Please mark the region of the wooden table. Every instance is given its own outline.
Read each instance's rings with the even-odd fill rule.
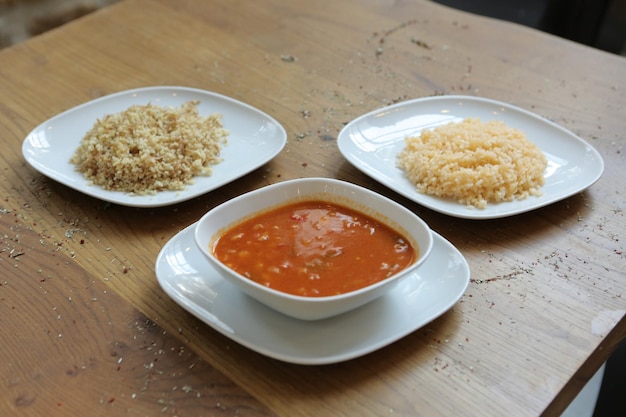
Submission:
[[[558,416],[626,334],[624,139],[626,108],[626,59],[521,27],[460,12],[425,1],[391,2],[369,0],[336,2],[128,0],[0,52],[0,120],[2,148],[0,159],[0,323],[2,330],[0,415],[142,415],[476,416]],[[215,205],[250,190],[288,179],[315,176],[333,177],[369,187],[411,208],[464,253],[473,273],[467,292],[451,311],[392,345],[358,359],[329,366],[299,366],[270,359],[241,346],[201,323],[166,296],[155,279],[154,261],[164,243]],[[336,139],[341,127],[359,115],[395,102],[441,94],[466,94],[508,102],[544,116],[579,135],[599,150],[606,164],[604,176],[588,190],[550,206],[515,217],[483,221],[452,219],[402,198],[349,165],[337,150]],[[20,150],[24,137],[40,123],[62,111],[104,95],[132,88],[157,85],[182,85],[213,91],[242,100],[274,116],[285,127],[290,140],[281,154],[264,167],[216,191],[175,206],[147,209],[108,205],[45,178],[26,165]]]

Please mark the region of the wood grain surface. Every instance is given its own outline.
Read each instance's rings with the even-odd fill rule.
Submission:
[[[0,324],[4,337],[0,351],[1,415],[350,416],[522,416],[535,415],[558,416],[626,334],[625,266],[624,119],[626,112],[626,59],[519,26],[460,12],[425,1],[401,2],[364,0],[335,2],[126,0],[0,52],[0,228]],[[166,296],[156,281],[153,265],[162,245],[212,207],[244,192],[288,179],[313,176],[331,177],[357,183],[390,197],[412,209],[463,253],[471,267],[471,283],[461,301],[446,314],[390,346],[355,360],[328,366],[297,366],[270,359],[241,346],[201,323]],[[588,190],[544,208],[510,218],[481,221],[455,219],[424,208],[396,194],[349,165],[337,150],[336,137],[343,126],[359,115],[403,100],[445,94],[461,94],[491,98],[520,106],[573,131],[599,150],[606,164],[604,176]],[[53,115],[108,93],[153,85],[181,85],[213,91],[241,100],[274,116],[288,130],[288,144],[278,157],[245,177],[199,198],[170,207],[139,209],[108,204],[86,196],[39,175],[22,159],[21,144],[28,132]]]

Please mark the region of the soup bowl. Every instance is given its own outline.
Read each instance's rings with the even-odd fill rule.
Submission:
[[[305,320],[319,320],[343,313],[361,306],[381,296],[391,289],[403,278],[411,274],[423,263],[430,253],[433,245],[433,239],[431,231],[427,224],[415,214],[403,206],[375,192],[348,182],[325,178],[305,178],[281,182],[252,191],[229,200],[208,211],[197,223],[194,234],[195,243],[201,252],[224,279],[236,286],[247,295],[271,308],[294,318]],[[335,295],[317,296],[299,295],[275,289],[257,282],[239,273],[218,258],[215,252],[216,245],[222,235],[232,228],[269,211],[291,204],[309,201],[320,201],[345,207],[376,221],[393,230],[414,248],[416,254],[409,265],[387,277],[363,287]],[[338,274],[331,279],[342,280],[342,276]],[[258,256],[253,252],[250,256]]]

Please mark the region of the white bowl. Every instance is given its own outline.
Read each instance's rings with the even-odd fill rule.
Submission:
[[[392,288],[403,277],[409,275],[424,262],[431,250],[433,243],[432,232],[425,222],[405,207],[379,194],[359,186],[343,181],[324,178],[306,178],[287,181],[264,187],[247,193],[230,200],[208,211],[197,223],[194,234],[196,244],[203,254],[225,279],[256,300],[278,311],[295,318],[306,320],[317,320],[340,314],[363,305],[379,297]],[[413,246],[418,248],[418,257],[414,263],[392,276],[363,288],[343,294],[319,297],[310,297],[294,295],[269,288],[239,274],[221,262],[214,256],[212,247],[222,233],[241,222],[269,209],[287,204],[307,200],[322,200],[352,208],[373,218],[391,227],[405,236]]]

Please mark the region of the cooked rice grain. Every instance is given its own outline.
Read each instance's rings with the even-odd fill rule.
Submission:
[[[406,138],[405,147],[398,156],[398,166],[404,170],[409,180],[415,184],[419,192],[439,197],[451,198],[462,204],[479,208],[486,208],[487,204],[524,199],[530,195],[541,195],[541,188],[544,183],[544,171],[547,165],[547,159],[539,148],[525,137],[523,132],[509,127],[499,121],[482,122],[478,119],[469,118],[457,123],[453,122],[433,129],[423,131],[420,136]]]
[[[166,190],[181,190],[192,183],[195,176],[212,174],[211,166],[221,161],[219,155],[228,133],[221,125],[221,115],[214,114],[204,118],[198,114],[197,105],[199,101],[185,102],[180,108],[151,105],[134,105],[119,113],[107,115],[103,119],[98,119],[92,128],[85,136],[70,161],[92,183],[109,190],[125,192],[138,195],[154,194]]]

